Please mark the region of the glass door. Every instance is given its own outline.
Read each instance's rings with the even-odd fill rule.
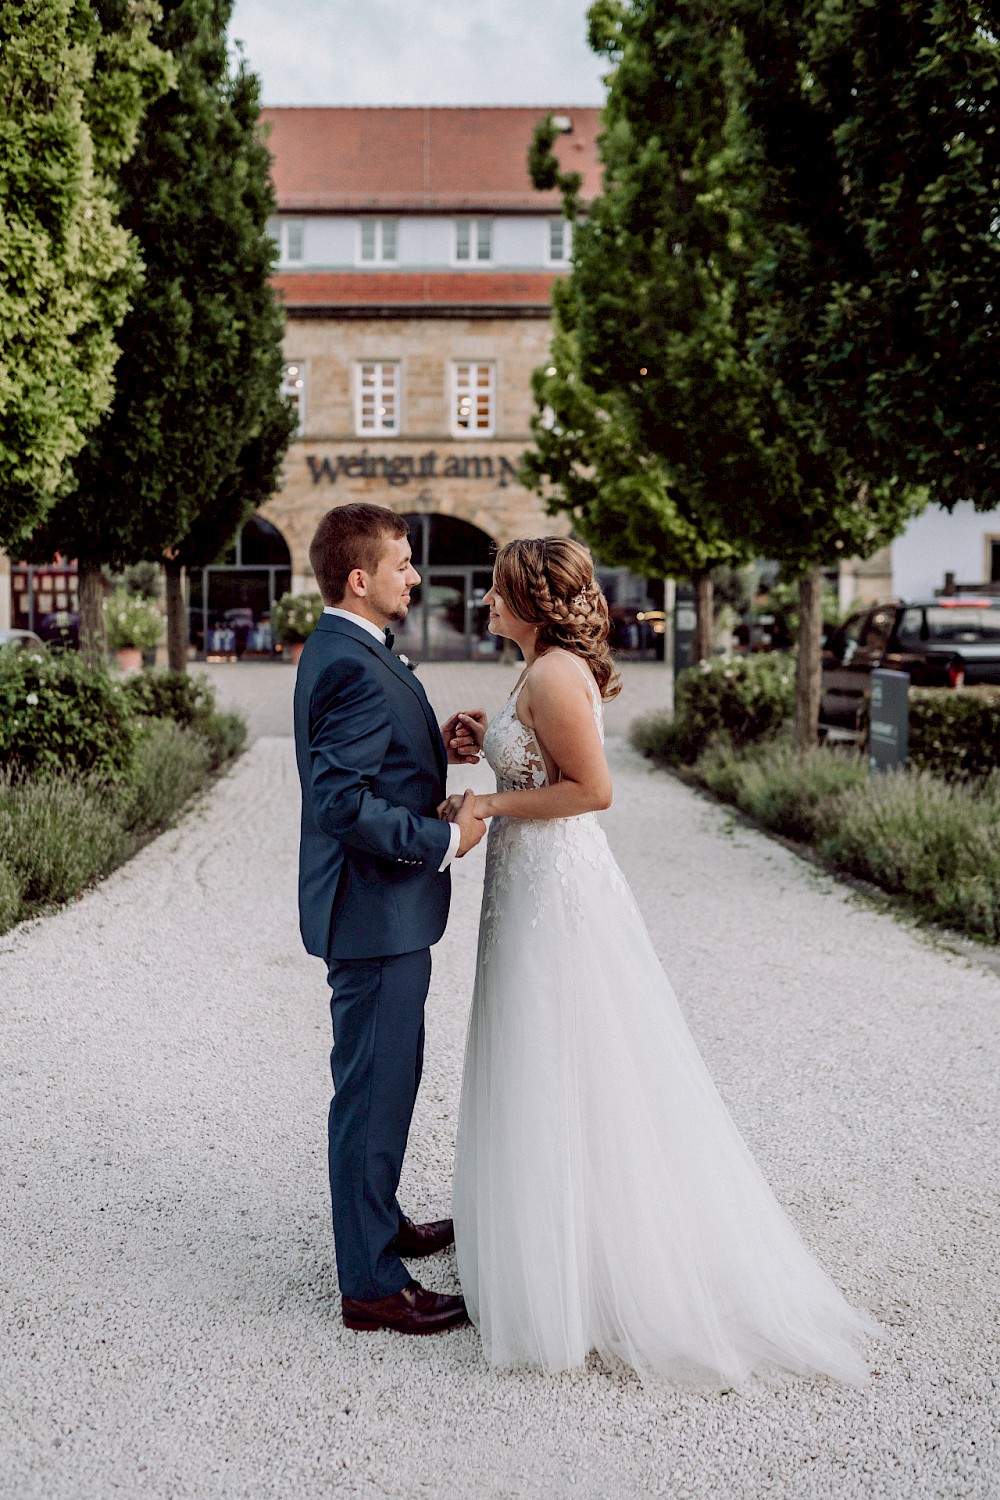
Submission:
[[[469,655],[467,608],[468,587],[467,569],[435,569],[428,570],[423,589],[425,642],[428,658],[439,661],[466,660]]]

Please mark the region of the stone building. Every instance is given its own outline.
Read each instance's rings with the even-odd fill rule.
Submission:
[[[559,195],[533,189],[525,161],[541,108],[415,108],[279,108],[266,110],[279,212],[271,227],[280,252],[276,283],[287,310],[286,385],[299,411],[300,430],[286,461],[283,487],[260,512],[297,591],[313,586],[306,552],[318,519],[331,506],[361,499],[381,502],[407,515],[424,586],[408,624],[414,643],[425,655],[458,656],[490,651],[480,601],[489,583],[491,549],[512,537],[565,530],[516,479],[520,457],[530,440],[531,372],[548,358],[551,284],[570,267],[571,225],[561,217]],[[583,173],[585,197],[597,191],[599,110],[553,108],[562,132],[556,149],[565,167]],[[208,626],[224,611],[234,583],[213,572],[203,587],[192,579],[193,633],[200,610]]]

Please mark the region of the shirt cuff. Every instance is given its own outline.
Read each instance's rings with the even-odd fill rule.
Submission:
[[[449,824],[450,839],[448,851],[437,872],[441,873],[448,869],[456,854],[460,843],[461,831],[456,823]]]

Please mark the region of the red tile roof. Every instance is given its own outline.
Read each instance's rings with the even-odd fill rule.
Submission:
[[[300,272],[280,272],[272,279],[280,298],[289,309],[318,307],[447,306],[517,306],[548,307],[556,272],[479,272],[471,271],[419,272]]]
[[[281,211],[530,211],[551,213],[560,201],[557,192],[537,193],[528,176],[526,157],[535,125],[550,111],[542,107],[412,107],[408,108],[272,107],[262,111],[270,130],[268,143],[274,159],[273,175]],[[600,190],[596,142],[601,112],[592,107],[551,106],[551,113],[572,119],[572,130],[559,138],[556,150],[563,167],[584,173],[583,197],[592,198]]]

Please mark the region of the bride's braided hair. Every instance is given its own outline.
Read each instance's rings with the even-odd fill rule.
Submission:
[[[557,646],[581,658],[592,670],[603,700],[611,699],[621,691],[621,682],[607,642],[610,631],[609,608],[594,574],[593,560],[587,548],[575,541],[557,537],[513,540],[500,549],[495,560],[495,579],[498,592],[513,612],[523,620],[540,626],[537,641],[538,653]]]

